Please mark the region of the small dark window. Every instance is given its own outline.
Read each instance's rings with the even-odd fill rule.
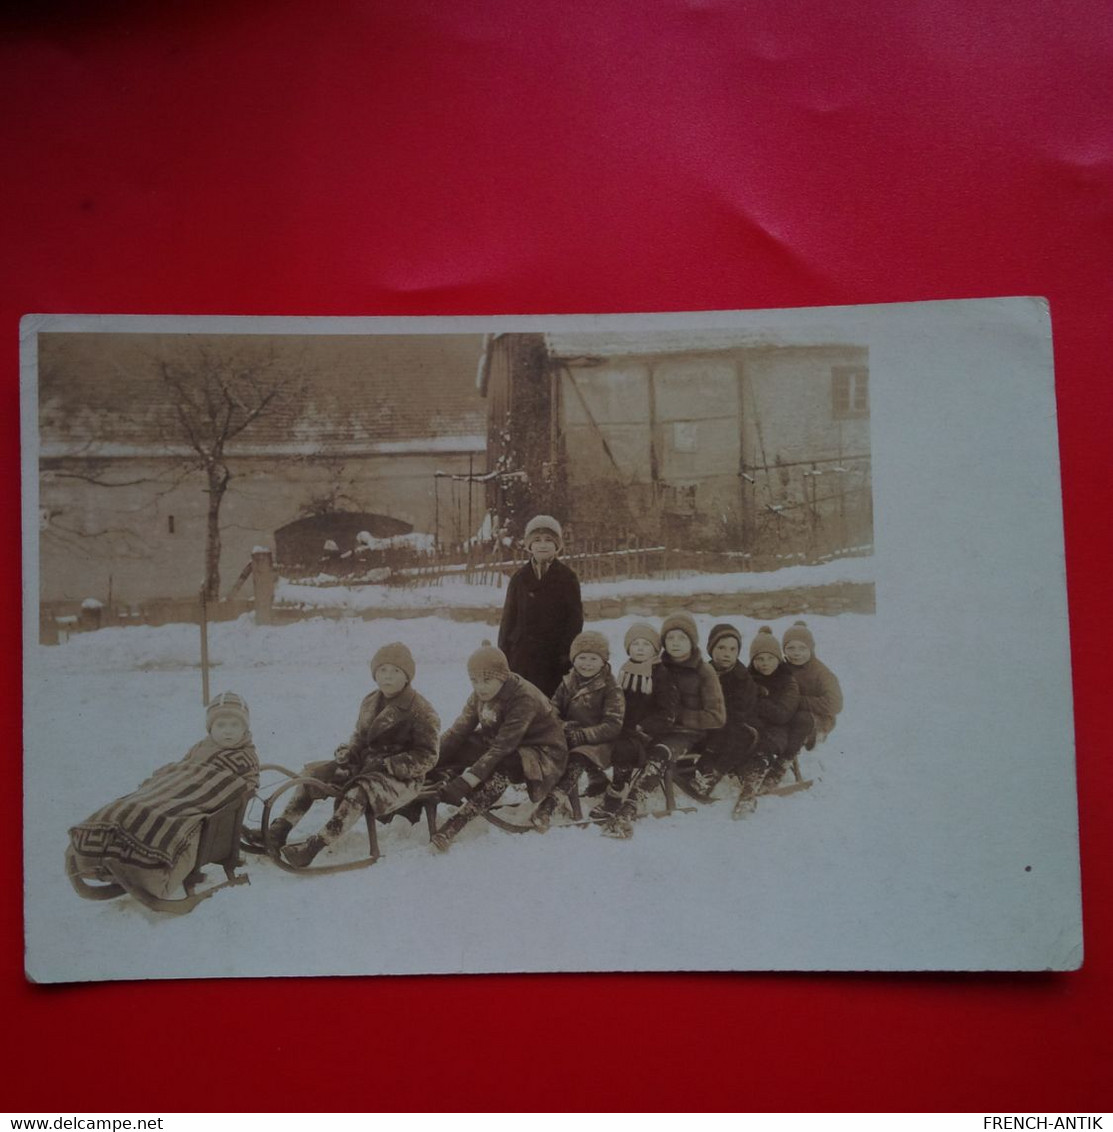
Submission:
[[[869,374],[865,367],[848,367],[832,367],[832,408],[835,419],[862,418],[869,416]]]
[[[172,535],[175,533],[175,520],[172,514],[168,516],[168,533]]]

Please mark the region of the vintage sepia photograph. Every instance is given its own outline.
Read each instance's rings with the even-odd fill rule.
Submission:
[[[1026,666],[1011,643],[1040,628],[1051,655],[1068,655],[1047,308],[1023,299],[837,310],[490,319],[25,318],[23,327],[26,894],[28,974],[34,980],[526,970],[1027,968],[1077,965],[1080,955],[1068,665],[1007,706],[994,691]],[[1031,825],[1026,781],[1043,775],[1041,824]]]

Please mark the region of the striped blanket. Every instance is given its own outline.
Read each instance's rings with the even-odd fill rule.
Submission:
[[[234,749],[222,749],[207,739],[196,745],[185,758],[158,771],[135,791],[107,805],[69,831],[72,847],[84,866],[95,865],[98,860],[110,859],[138,869],[177,871],[180,864],[193,864],[182,859],[195,849],[202,819],[221,810],[228,803],[240,799],[258,784],[258,758],[250,741]]]

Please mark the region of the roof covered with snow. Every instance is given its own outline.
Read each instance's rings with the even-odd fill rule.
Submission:
[[[162,369],[169,364],[180,375],[219,365],[241,374],[258,374],[259,387],[281,386],[279,397],[228,448],[229,454],[259,452],[338,454],[355,450],[408,452],[431,445],[432,450],[472,449],[486,433],[485,403],[475,387],[475,373],[483,342],[481,335],[363,335],[295,336],[86,333],[56,333],[39,335],[40,428],[44,454],[65,451],[102,455],[181,450],[185,440]]]
[[[862,345],[851,335],[842,340],[835,338],[829,326],[810,334],[802,329],[794,330],[791,336],[775,331],[748,331],[718,328],[704,330],[694,329],[659,331],[583,333],[549,333],[544,336],[551,356],[565,358],[707,353],[745,349],[830,346],[839,347]]]

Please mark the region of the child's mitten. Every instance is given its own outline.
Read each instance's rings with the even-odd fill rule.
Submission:
[[[453,806],[460,806],[464,800],[474,787],[463,775],[458,775],[441,788],[439,797],[441,801]]]

